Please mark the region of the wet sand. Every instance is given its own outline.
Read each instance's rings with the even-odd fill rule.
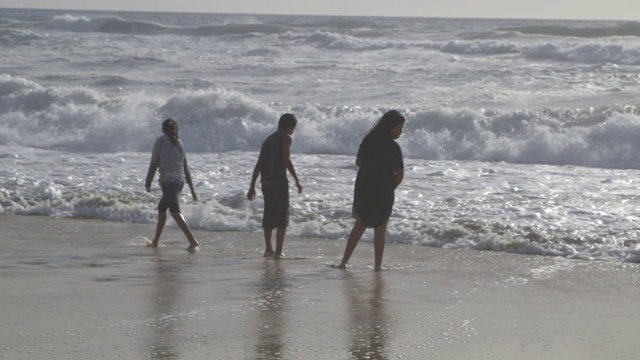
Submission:
[[[490,252],[438,249],[417,246],[388,244],[385,253],[386,271],[374,272],[371,234],[367,234],[354,253],[349,270],[336,270],[329,265],[339,263],[345,240],[288,237],[284,247],[287,258],[279,261],[262,259],[263,242],[261,233],[194,231],[202,246],[196,254],[184,250],[189,244],[175,226],[166,229],[159,250],[145,247],[154,230],[154,224],[133,224],[27,216],[0,216],[0,310],[3,315],[0,333],[0,359],[446,359],[635,359],[640,350],[637,338],[640,327],[640,267],[636,264],[596,262]]]

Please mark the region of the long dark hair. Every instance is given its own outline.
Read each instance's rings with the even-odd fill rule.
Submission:
[[[169,118],[162,123],[162,132],[168,136],[171,140],[174,146],[177,145],[179,137],[178,136],[178,132],[179,128],[178,123],[176,120]]]
[[[405,122],[405,118],[403,114],[396,110],[389,110],[377,121],[362,141],[363,145],[368,146],[377,142],[382,139],[386,138],[391,137],[390,129],[400,124]]]

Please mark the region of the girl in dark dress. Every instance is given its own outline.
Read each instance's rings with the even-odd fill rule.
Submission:
[[[355,224],[349,236],[343,258],[337,268],[346,268],[347,263],[359,241],[367,228],[374,228],[375,271],[383,269],[381,265],[386,237],[386,229],[393,205],[395,188],[401,183],[404,175],[402,154],[400,146],[395,141],[402,133],[406,117],[396,110],[390,110],[382,116],[362,141],[357,155],[356,164],[359,168],[355,185],[353,208],[353,215],[355,219]]]

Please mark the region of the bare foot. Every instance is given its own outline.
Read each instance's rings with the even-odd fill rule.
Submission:
[[[345,269],[347,268],[347,264],[345,263],[341,263],[335,266],[335,267],[339,269]]]
[[[263,257],[268,258],[273,257],[274,255],[273,251],[271,250],[266,250],[264,253]]]
[[[285,256],[285,254],[283,253],[274,253],[273,258],[277,260],[280,259],[284,258]]]
[[[196,243],[194,244],[190,244],[188,248],[185,250],[192,252],[196,252],[198,250],[199,244],[200,243]]]
[[[147,246],[148,247],[154,248],[158,248],[158,242],[150,242],[152,243],[148,243]]]

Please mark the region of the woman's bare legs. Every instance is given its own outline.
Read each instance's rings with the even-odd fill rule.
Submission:
[[[350,233],[346,246],[343,258],[341,262],[337,267],[342,269],[346,268],[348,262],[359,241],[366,230],[366,226],[362,222],[358,213],[356,217],[355,223]]]
[[[272,257],[275,259],[281,259],[284,255],[282,252],[283,245],[287,227],[285,226],[281,226],[277,228],[276,235],[276,243],[275,252],[274,252],[271,241],[273,232],[272,229],[264,229],[265,247],[264,257]]]
[[[263,229],[265,244],[265,251],[263,257],[273,257],[274,252],[273,249],[271,240],[272,238],[272,229]]]
[[[274,259],[279,259],[283,257],[284,255],[282,251],[284,240],[286,233],[287,227],[285,226],[281,226],[277,228],[276,237],[276,246],[274,255]]]
[[[375,271],[379,271],[382,270],[382,261],[383,255],[386,239],[386,232],[388,221],[385,222],[374,229],[374,243],[375,265]]]
[[[191,245],[187,248],[190,250],[195,249],[199,244],[195,238],[194,237],[190,229],[183,216],[180,212],[174,212],[176,213],[171,213],[172,216],[189,241]]]
[[[158,223],[157,223],[155,236],[150,246],[153,247],[158,247],[158,243],[164,227],[166,223],[166,212],[159,212],[158,215]]]
[[[356,217],[356,221],[348,239],[342,261],[337,267],[342,269],[346,268],[348,262],[359,241],[366,230],[366,226],[362,222],[358,214]],[[375,268],[376,272],[382,270],[382,261],[386,239],[386,232],[388,221],[385,222],[374,229],[374,246]]]

